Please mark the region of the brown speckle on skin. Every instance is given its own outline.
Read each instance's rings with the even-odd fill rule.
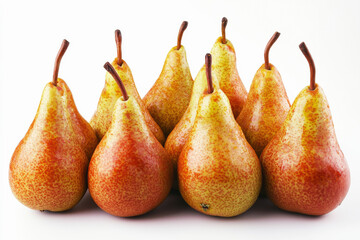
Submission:
[[[210,206],[209,204],[201,203],[200,204],[200,205],[203,210],[204,211],[205,211],[209,210]]]

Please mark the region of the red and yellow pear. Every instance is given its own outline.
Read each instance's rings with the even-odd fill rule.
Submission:
[[[53,81],[45,86],[36,115],[28,131],[15,150],[10,163],[9,180],[11,189],[16,198],[27,207],[41,211],[45,210],[58,212],[68,210],[77,204],[81,199],[87,188],[87,183],[86,179],[89,160],[86,155],[84,147],[76,134],[86,134],[80,132],[78,127],[75,131],[73,125],[74,118],[68,110],[76,105],[70,106],[66,104],[74,104],[68,101],[67,91],[57,83],[64,82],[58,78],[58,71],[61,59],[69,44],[65,39],[56,58]],[[75,118],[79,118],[77,112]]]
[[[344,199],[348,191],[350,184],[350,174],[348,166],[343,153],[340,148],[336,137],[331,114],[328,102],[322,89],[319,85],[315,83],[315,66],[312,58],[305,44],[301,43],[300,48],[310,64],[310,86],[304,88],[296,98],[281,128],[263,151],[260,159],[262,164],[263,170],[265,190],[268,197],[274,204],[283,210],[310,215],[322,215],[328,213],[337,207]]]
[[[208,83],[208,90],[204,92],[200,100],[194,124],[191,130],[190,135],[181,153],[178,163],[178,169],[179,189],[182,196],[187,203],[193,208],[198,211],[208,215],[226,217],[230,217],[238,215],[249,209],[255,202],[259,194],[261,186],[261,168],[259,160],[255,152],[245,138],[240,127],[237,123],[234,117],[229,100],[221,89],[213,87],[212,83],[211,64],[211,54],[206,54],[206,72]]]
[[[171,49],[167,55],[163,68],[159,77],[153,86],[145,96],[143,99],[145,105],[151,115],[161,128],[166,137],[167,137],[180,120],[189,105],[193,85],[193,81],[187,60],[185,48],[181,45],[181,41],[183,33],[187,27],[188,23],[184,21],[181,26],[179,31],[177,45]]]
[[[228,20],[224,17],[222,20],[221,30],[222,28],[222,36],[217,39],[213,46],[211,50],[212,59],[213,59],[212,67],[214,74],[219,79],[220,89],[225,93],[229,100],[232,108],[233,113],[235,118],[239,115],[242,109],[245,104],[247,97],[247,92],[241,80],[237,69],[236,62],[236,55],[234,47],[232,43],[226,38],[226,34],[225,30],[227,25]]]
[[[143,112],[136,98],[127,93],[125,87],[115,69],[110,63],[106,63],[104,67],[114,78],[123,94],[115,104],[111,124],[109,128],[96,149],[90,162],[88,175],[89,189],[91,195],[96,204],[105,211],[115,216],[128,217],[140,215],[150,211],[159,205],[167,196],[171,188],[173,176],[173,169],[168,155],[163,147],[158,141],[147,125]]]
[[[90,160],[93,153],[98,143],[98,140],[94,131],[90,125],[81,115],[78,111],[74,101],[73,96],[69,88],[66,83],[62,79],[58,79],[57,85],[64,90],[64,94],[65,98],[64,97],[65,105],[70,115],[71,122],[76,137],[78,141],[84,150],[89,160]]]
[[[114,109],[115,104],[118,98],[122,96],[122,93],[113,77],[107,71],[105,79],[105,85],[102,91],[98,104],[97,109],[92,118],[90,124],[93,128],[99,140],[101,140],[110,126],[112,117],[112,113]],[[111,63],[122,80],[126,88],[128,93],[138,102],[143,113],[145,118],[145,120],[149,127],[161,144],[165,144],[165,137],[161,129],[151,116],[144,104],[138,92],[130,69],[126,62],[122,59],[122,55],[121,46],[122,38],[120,30],[115,30],[115,37],[117,49],[117,58]]]
[[[178,189],[177,174],[177,169],[178,159],[183,148],[187,140],[195,120],[196,114],[198,107],[199,100],[204,92],[208,88],[206,75],[205,64],[200,70],[195,79],[190,102],[188,107],[186,111],[182,117],[180,121],[175,127],[168,137],[165,144],[165,148],[169,154],[174,167],[174,189]],[[218,88],[219,84],[217,78],[213,77],[213,83],[214,87]]]
[[[264,53],[265,62],[257,71],[252,82],[246,102],[240,114],[236,119],[241,127],[246,138],[257,154],[259,158],[263,150],[276,133],[281,127],[290,108],[290,103],[279,72],[273,65],[269,63],[269,51],[271,47],[280,35],[280,33],[276,32],[269,41]]]

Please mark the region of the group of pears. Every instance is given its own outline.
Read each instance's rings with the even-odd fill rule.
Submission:
[[[167,196],[172,188],[179,190],[184,200],[194,209],[208,215],[230,217],[243,213],[254,204],[260,193],[266,196],[278,207],[288,211],[311,215],[323,215],[337,207],[346,196],[350,183],[349,168],[337,142],[329,106],[323,91],[315,82],[315,65],[305,44],[301,43],[300,48],[310,65],[310,86],[304,87],[291,106],[278,70],[269,62],[269,50],[280,34],[276,32],[266,46],[264,56],[265,62],[256,73],[248,94],[238,74],[234,47],[224,34],[228,19],[223,18],[221,24],[222,36],[217,39],[211,51],[205,57],[205,63],[193,81],[181,40],[187,25],[186,20],[181,25],[176,46],[171,49],[166,58],[161,74],[143,100],[137,91],[130,68],[122,58],[121,48],[122,36],[119,30],[115,31],[117,56],[111,65],[108,61],[103,67],[107,70],[104,89],[101,94],[96,111],[89,123],[79,114],[68,86],[58,75],[60,62],[69,44],[65,39],[55,60],[53,80],[45,86],[37,113],[28,131],[15,150],[10,163],[9,179],[11,188],[16,198],[27,207],[43,211],[65,211],[76,205],[81,200],[88,187],[91,196],[99,207],[112,215],[125,217],[141,215],[157,207]]]

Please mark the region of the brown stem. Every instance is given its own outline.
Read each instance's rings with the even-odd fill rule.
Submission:
[[[280,35],[280,33],[279,32],[275,32],[267,44],[264,52],[265,66],[266,69],[268,70],[272,69],[270,68],[269,59],[269,51],[272,46],[278,38]]]
[[[177,49],[178,51],[181,47],[181,42],[183,34],[186,29],[188,25],[188,22],[187,21],[183,21],[183,22],[179,30],[177,42]]]
[[[121,91],[124,98],[124,101],[128,100],[129,97],[126,90],[124,85],[118,74],[112,65],[108,62],[107,61],[104,65],[104,68],[110,73],[117,83],[120,88]]]
[[[119,29],[118,29],[116,30],[115,31],[115,38],[117,50],[117,64],[120,66],[122,66],[123,62],[122,55],[122,51],[121,47],[122,41],[122,37],[121,33]]]
[[[222,34],[222,43],[225,44],[226,44],[227,40],[226,41],[225,29],[227,25],[228,20],[226,19],[228,18],[224,17],[222,19],[222,28],[221,26]]]
[[[205,56],[205,62],[206,74],[208,86],[208,92],[209,94],[213,93],[214,89],[212,79],[211,71],[212,57],[210,53],[207,53]]]
[[[315,90],[316,86],[315,85],[315,67],[314,62],[310,53],[307,47],[303,41],[299,46],[300,49],[306,58],[309,64],[310,68],[310,90]]]
[[[57,83],[59,68],[61,60],[69,45],[69,42],[65,39],[64,39],[57,55],[55,62],[53,74],[53,79],[52,84],[55,86],[57,86]]]

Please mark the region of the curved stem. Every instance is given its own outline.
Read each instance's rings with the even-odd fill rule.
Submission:
[[[187,21],[183,21],[183,22],[179,30],[177,42],[177,49],[178,51],[181,47],[181,42],[183,34],[186,29],[188,25],[188,22]]]
[[[222,43],[225,44],[226,44],[227,40],[226,39],[225,29],[227,25],[228,20],[226,19],[228,18],[224,17],[222,19],[222,28],[221,26],[222,34]]]
[[[117,83],[120,88],[121,91],[124,98],[124,101],[128,100],[129,96],[128,95],[124,85],[115,69],[114,68],[109,62],[107,62],[104,64],[104,68],[110,73]]]
[[[55,61],[54,69],[53,74],[53,79],[52,84],[55,86],[57,86],[57,83],[59,68],[61,60],[69,45],[69,42],[65,39],[64,39],[58,53],[56,58]]]
[[[309,64],[310,68],[310,90],[315,90],[316,86],[315,85],[315,67],[314,62],[310,53],[307,47],[303,41],[299,46],[300,49],[306,58]]]
[[[122,37],[121,33],[119,29],[118,29],[116,30],[115,31],[115,38],[117,50],[117,64],[120,66],[122,66],[123,62],[122,55],[122,51],[121,47],[122,41]]]
[[[270,70],[269,57],[269,51],[272,46],[278,38],[280,35],[280,33],[279,32],[275,32],[267,44],[264,52],[265,66],[266,69],[269,70]]]
[[[205,62],[206,74],[208,86],[208,92],[209,94],[213,93],[214,89],[212,79],[211,71],[212,57],[210,53],[207,53],[205,56]]]

